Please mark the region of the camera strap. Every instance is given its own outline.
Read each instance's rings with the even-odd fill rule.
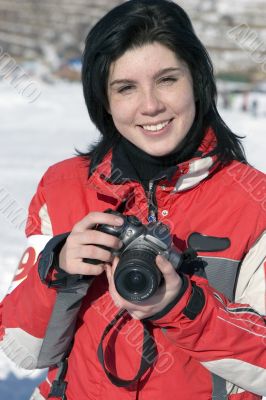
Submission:
[[[55,398],[63,400],[67,400],[66,394],[67,382],[65,379],[67,373],[68,367],[68,358],[72,349],[73,345],[73,341],[72,341],[64,357],[61,362],[57,365],[58,367],[57,375],[52,383],[48,398]]]
[[[156,359],[158,354],[156,345],[153,338],[150,334],[144,321],[140,321],[143,325],[143,341],[142,354],[140,366],[139,370],[134,378],[130,380],[124,380],[112,374],[106,367],[104,357],[103,342],[105,338],[110,331],[117,323],[127,312],[124,308],[118,312],[118,313],[105,329],[102,336],[97,352],[98,358],[107,376],[111,382],[115,385],[119,387],[125,387],[129,386],[139,380],[145,373],[153,364]]]

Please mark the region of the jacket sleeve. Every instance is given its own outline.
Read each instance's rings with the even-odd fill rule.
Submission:
[[[27,369],[45,368],[59,362],[67,351],[74,335],[75,324],[82,299],[86,294],[89,285],[89,281],[76,283],[71,287],[59,289],[50,288],[41,282],[38,272],[38,263],[39,255],[47,243],[53,236],[52,223],[49,216],[49,206],[46,202],[44,176],[39,185],[37,191],[30,204],[26,232],[28,246],[23,255],[8,293],[0,305],[0,347],[11,360],[21,367]]]
[[[266,396],[266,344],[265,305],[266,298],[265,289],[266,263],[265,255],[266,243],[266,232],[256,242],[244,258],[241,267],[237,285],[235,302],[231,302],[223,295],[208,285],[205,279],[196,277],[189,281],[188,287],[180,300],[167,314],[150,322],[162,328],[169,340],[173,341],[176,345],[196,359],[211,372],[221,377],[235,386],[256,394]],[[202,303],[202,296],[204,297],[204,305],[200,308],[198,303]]]

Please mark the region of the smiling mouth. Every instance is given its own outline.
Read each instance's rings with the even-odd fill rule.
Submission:
[[[148,125],[140,125],[143,129],[151,132],[157,132],[165,128],[173,119],[169,119],[168,121],[162,122],[158,124]]]

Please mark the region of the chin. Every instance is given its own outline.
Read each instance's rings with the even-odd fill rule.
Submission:
[[[171,152],[156,152],[149,154],[155,157],[161,157],[165,156]]]

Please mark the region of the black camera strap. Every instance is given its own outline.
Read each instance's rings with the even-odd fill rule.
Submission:
[[[57,398],[63,400],[67,400],[66,394],[67,384],[68,384],[66,380],[65,379],[67,373],[68,367],[68,358],[72,349],[73,345],[73,341],[72,341],[69,347],[67,352],[61,362],[58,363],[58,369],[57,374],[53,382],[52,383],[50,391],[48,397],[48,399],[52,397],[53,398]]]
[[[144,332],[143,337],[142,357],[139,370],[134,378],[130,380],[124,380],[112,374],[106,367],[104,357],[103,342],[105,338],[110,331],[117,323],[127,312],[125,309],[119,310],[119,312],[104,330],[97,352],[98,358],[107,376],[111,382],[115,385],[119,387],[125,387],[129,386],[139,380],[144,374],[153,364],[156,359],[158,354],[156,345],[153,338],[150,334],[144,321],[140,321],[143,325]]]

